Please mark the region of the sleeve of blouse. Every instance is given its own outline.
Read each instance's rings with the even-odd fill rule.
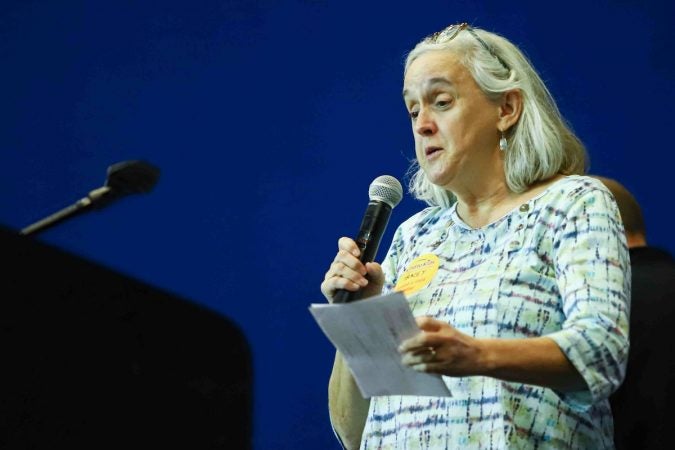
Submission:
[[[591,184],[590,189],[570,193],[571,207],[566,210],[559,228],[556,233],[553,252],[557,279],[566,318],[562,330],[547,336],[554,340],[587,383],[588,391],[560,394],[565,400],[578,407],[585,409],[598,400],[608,397],[621,383],[625,374],[629,346],[630,266],[623,225],[614,199],[604,187]]]

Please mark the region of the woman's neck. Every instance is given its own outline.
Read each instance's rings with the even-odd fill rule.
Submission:
[[[461,190],[455,193],[457,200],[457,213],[466,224],[474,228],[480,228],[498,219],[511,209],[509,205],[514,193],[510,191],[505,183],[496,183],[491,186],[486,186],[485,190]]]

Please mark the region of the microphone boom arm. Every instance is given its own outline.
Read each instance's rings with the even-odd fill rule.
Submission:
[[[124,161],[113,165],[108,168],[107,180],[105,185],[92,191],[85,197],[75,203],[52,214],[22,229],[19,235],[33,235],[52,227],[66,220],[89,210],[96,206],[104,206],[116,199],[128,194],[149,192],[155,185],[159,176],[159,169],[144,161]]]
[[[65,220],[80,214],[92,207],[96,201],[110,192],[110,189],[107,185],[90,192],[87,197],[82,198],[75,203],[54,213],[49,216],[38,221],[24,228],[20,231],[20,235],[33,235],[52,227]]]

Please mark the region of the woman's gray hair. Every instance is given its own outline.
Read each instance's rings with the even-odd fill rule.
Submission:
[[[461,62],[471,74],[479,87],[491,101],[498,101],[505,92],[516,89],[520,91],[523,101],[522,111],[518,122],[504,133],[509,142],[504,157],[504,167],[508,188],[514,192],[522,192],[538,181],[547,179],[557,174],[584,174],[589,160],[585,148],[562,117],[555,102],[547,88],[525,55],[514,45],[502,36],[475,28],[461,30],[455,37],[443,39],[448,33],[441,32],[424,39],[407,55],[405,66],[405,73],[412,62],[422,54],[433,50],[447,50],[459,55]],[[421,168],[415,160],[409,170],[410,179],[409,188],[412,196],[433,206],[450,206],[455,200],[453,193],[431,183]],[[476,35],[485,42],[480,42]]]

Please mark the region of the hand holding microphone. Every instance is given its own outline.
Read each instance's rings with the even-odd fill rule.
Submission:
[[[384,280],[381,268],[378,264],[373,262],[393,208],[399,203],[403,195],[403,190],[399,181],[393,177],[384,175],[375,179],[370,185],[369,194],[370,201],[363,218],[358,234],[354,240],[347,238],[341,238],[338,243],[339,251],[329,269],[321,286],[321,290],[328,300],[334,303],[343,303],[353,301],[359,297],[363,298],[378,295],[381,291]]]

